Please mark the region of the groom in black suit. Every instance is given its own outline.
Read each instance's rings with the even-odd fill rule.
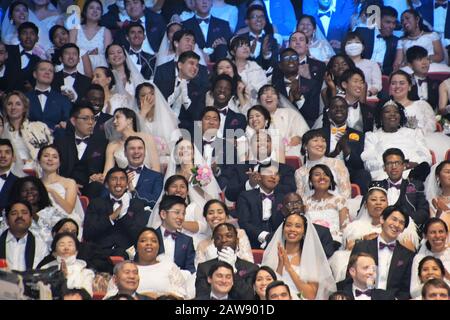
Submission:
[[[74,179],[78,184],[83,195],[93,198],[96,193],[88,186],[91,181],[91,176],[102,173],[104,168],[106,147],[108,142],[102,134],[93,134],[95,123],[94,110],[89,106],[80,106],[74,108],[71,113],[70,119],[73,129],[67,128],[64,135],[55,138],[55,143],[60,153],[60,160],[61,164],[59,173],[63,176]]]
[[[213,240],[218,253],[218,257],[199,264],[197,270],[195,285],[197,297],[209,295],[211,291],[211,287],[208,281],[208,275],[212,266],[219,261],[223,261],[231,265],[234,271],[233,278],[233,287],[229,293],[228,298],[239,300],[254,300],[253,279],[258,269],[256,264],[243,260],[237,257],[236,251],[239,240],[235,226],[229,223],[222,223],[217,225],[213,232]]]
[[[389,294],[393,294],[398,299],[410,299],[410,286],[412,262],[415,254],[403,246],[397,239],[398,237],[409,224],[409,216],[399,208],[395,206],[389,206],[384,210],[380,219],[382,226],[381,234],[376,238],[372,240],[363,240],[356,243],[351,253],[351,257],[361,252],[367,253],[374,257],[375,263],[378,267],[378,271],[376,284],[376,288],[386,290]]]
[[[11,171],[14,159],[14,150],[10,140],[6,139],[0,139],[0,212],[9,205],[9,194],[12,187],[17,178]]]
[[[143,43],[145,39],[145,31],[144,27],[139,23],[135,22],[130,24],[127,28],[127,40],[130,44],[130,49],[129,47],[128,53],[135,66],[141,74],[146,80],[150,80],[150,79],[154,74],[156,58],[156,55],[145,52],[143,48]]]

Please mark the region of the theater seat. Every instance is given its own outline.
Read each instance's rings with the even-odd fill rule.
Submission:
[[[263,256],[264,250],[260,249],[252,249],[253,259],[254,257],[254,263],[257,264],[261,264]]]
[[[290,166],[296,170],[300,167],[302,163],[300,157],[296,156],[286,156],[285,158],[286,164]]]
[[[80,201],[82,205],[84,211],[85,213],[89,204],[89,198],[86,196],[79,196]]]
[[[359,185],[352,183],[351,186],[351,198],[354,198],[358,196],[359,195],[361,195],[361,191]]]
[[[432,159],[432,165],[436,164],[436,155],[435,155],[434,151],[430,150],[429,149]]]
[[[124,257],[120,256],[109,256],[109,260],[111,261],[113,265],[115,265],[119,263],[124,261],[125,260]]]
[[[382,75],[382,90],[388,97],[389,95],[389,76],[385,75]]]
[[[445,156],[445,160],[450,160],[450,150],[449,148],[446,152]]]
[[[437,80],[441,82],[447,79],[448,78],[450,78],[450,73],[448,72],[430,72],[429,74],[428,72],[428,77],[433,80]]]

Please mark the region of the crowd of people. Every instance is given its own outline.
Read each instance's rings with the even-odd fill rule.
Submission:
[[[127,0],[87,0],[83,1],[17,0],[5,2],[0,47],[0,258],[7,262],[4,269],[19,272],[57,268],[64,278],[63,290],[53,293],[55,298],[68,299],[157,300],[161,299],[188,300],[389,300],[400,299],[449,300],[450,294],[450,2],[446,0],[390,0],[234,1],[212,0],[169,1]]]

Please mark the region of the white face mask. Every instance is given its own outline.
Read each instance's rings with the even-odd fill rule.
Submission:
[[[361,54],[363,50],[363,45],[360,43],[350,43],[345,46],[345,52],[350,56],[357,56]]]

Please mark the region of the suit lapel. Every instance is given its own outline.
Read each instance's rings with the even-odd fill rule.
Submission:
[[[395,270],[397,266],[400,266],[402,261],[400,260],[401,256],[400,247],[401,246],[399,242],[397,241],[396,240],[396,245],[392,255],[391,263],[390,263],[388,275],[387,280],[387,288],[389,288],[389,283],[391,283],[391,282],[396,270]]]
[[[164,238],[162,234],[161,229],[159,226],[158,229],[155,230],[159,233],[161,241],[160,246],[161,253],[165,253],[164,240]]]
[[[175,240],[174,260],[175,264],[176,264],[180,267],[183,265],[182,256],[184,241],[184,240],[179,232],[177,232],[178,235]]]
[[[371,240],[368,244],[368,248],[369,254],[370,254],[374,257],[376,265],[378,265],[378,246],[377,248],[378,242],[376,237],[375,239]]]
[[[35,254],[35,239],[34,235],[30,232],[28,232],[27,243],[26,241],[25,252],[25,260],[26,268],[29,269],[33,269],[34,260]]]
[[[2,233],[0,237],[0,259],[6,259],[6,241],[8,230],[8,229]]]

